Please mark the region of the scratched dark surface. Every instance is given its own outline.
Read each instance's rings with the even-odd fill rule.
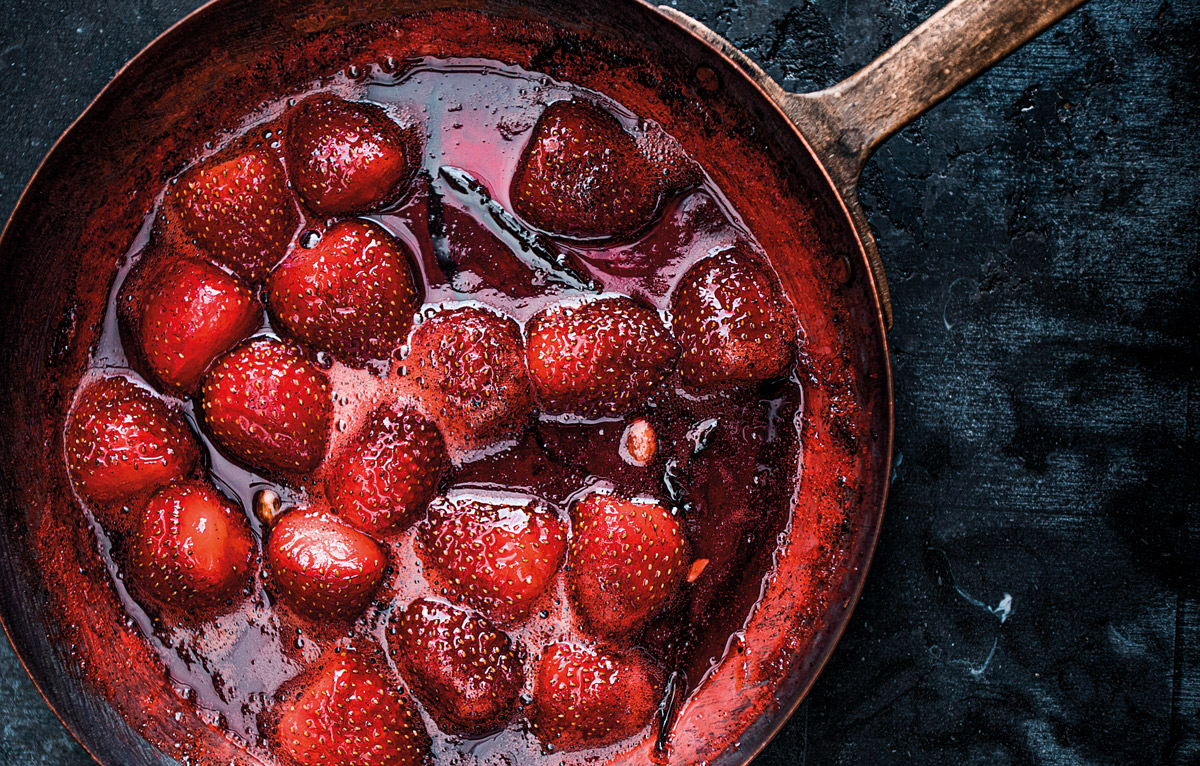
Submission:
[[[891,336],[896,381],[898,454],[891,503],[871,575],[849,630],[810,696],[758,764],[1075,764],[1200,762],[1200,513],[1195,499],[1200,395],[1193,390],[1198,354],[1200,239],[1200,4],[1195,0],[1095,0],[896,137],[867,166],[862,194],[890,275],[897,324]],[[39,3],[4,0],[0,44],[0,214],[7,215],[44,152],[122,63],[196,3],[154,0]],[[938,8],[938,0],[766,0],[745,3],[679,0],[678,6],[728,36],[793,91],[828,85],[849,74]],[[6,642],[0,641],[0,765],[75,766],[91,762],[44,705]]]

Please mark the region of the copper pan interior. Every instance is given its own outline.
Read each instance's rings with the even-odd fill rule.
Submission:
[[[8,380],[0,420],[6,437],[0,450],[0,616],[16,650],[51,707],[98,761],[113,766],[176,763],[186,755],[200,763],[254,763],[237,746],[190,711],[176,720],[180,706],[158,664],[127,629],[65,479],[60,432],[64,413],[99,330],[103,302],[117,265],[163,182],[192,160],[192,148],[218,136],[232,114],[360,57],[380,54],[359,43],[373,36],[344,31],[356,25],[439,9],[481,10],[510,22],[448,25],[424,39],[402,20],[392,44],[399,54],[492,57],[595,88],[666,126],[707,168],[760,235],[807,330],[800,374],[806,381],[804,460],[789,536],[758,607],[745,626],[742,658],[711,678],[680,713],[668,762],[747,763],[790,716],[828,658],[858,596],[882,518],[892,440],[891,382],[882,319],[864,251],[840,199],[820,165],[775,104],[729,60],[646,4],[635,2],[410,2],[405,4],[216,0],[177,24],[126,66],[55,146],[31,181],[0,239],[4,327],[0,363]],[[342,28],[338,46],[304,44],[312,35]],[[613,760],[641,764],[649,755],[645,745]],[[80,253],[112,253],[100,267],[82,260]]]

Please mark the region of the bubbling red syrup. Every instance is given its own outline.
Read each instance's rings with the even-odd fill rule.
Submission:
[[[541,415],[515,438],[491,445],[449,444],[453,465],[442,485],[443,494],[496,501],[539,499],[568,523],[571,504],[596,488],[655,499],[677,510],[689,545],[691,568],[681,592],[644,629],[625,641],[657,658],[669,677],[659,717],[633,739],[670,739],[669,714],[736,645],[738,632],[751,612],[789,520],[789,506],[798,482],[804,390],[796,376],[706,396],[693,395],[673,375],[644,402],[624,416],[587,420]],[[423,59],[400,72],[374,71],[364,78],[337,76],[319,90],[380,105],[396,120],[421,126],[426,140],[420,174],[405,198],[388,212],[363,216],[381,225],[416,255],[414,273],[424,295],[417,324],[443,306],[482,305],[525,323],[542,308],[585,294],[531,256],[526,242],[497,222],[496,209],[512,210],[509,185],[530,132],[548,103],[581,96],[601,104],[643,143],[670,145],[669,135],[604,97],[523,69],[488,61]],[[119,555],[125,541],[100,525],[85,505],[115,590],[183,699],[249,754],[276,763],[276,693],[290,680],[305,673],[330,647],[366,643],[388,649],[388,616],[431,591],[414,548],[415,527],[380,535],[391,559],[377,598],[353,623],[322,624],[299,616],[278,602],[262,569],[229,611],[188,621],[134,601],[125,588]],[[655,223],[633,241],[603,244],[556,241],[567,262],[601,292],[633,296],[666,316],[671,290],[687,267],[718,249],[757,240],[713,181],[702,173],[694,184],[667,200]],[[328,455],[336,457],[379,405],[412,402],[417,396],[406,378],[403,354],[355,369],[322,356],[333,389],[334,415]],[[206,474],[244,509],[260,547],[268,530],[253,513],[254,495],[264,488],[279,493],[283,507],[321,502],[328,459],[311,474],[282,480],[246,469],[222,455],[208,436],[193,402],[166,397],[181,408],[208,455]],[[437,763],[573,763],[625,749],[629,742],[573,753],[546,752],[519,712],[503,730],[476,740],[448,735],[422,710]],[[580,622],[561,571],[526,619],[506,630],[526,656],[524,703],[531,698],[540,648],[557,641],[595,643]],[[112,290],[102,335],[81,390],[94,378],[119,372],[136,378],[117,327],[116,294],[150,239],[153,212],[132,245]],[[278,143],[288,106],[309,94],[300,92],[264,108],[231,139]],[[630,460],[622,438],[635,420],[648,422],[658,446],[646,462]],[[335,221],[308,217],[301,226],[300,242],[313,241]],[[264,318],[263,332],[276,332]]]

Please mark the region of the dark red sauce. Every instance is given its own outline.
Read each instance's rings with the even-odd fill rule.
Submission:
[[[737,733],[779,704],[771,692],[812,640],[851,533],[845,515],[868,434],[857,401],[856,361],[844,355],[828,274],[842,259],[823,250],[811,216],[743,135],[695,131],[704,114],[676,137],[702,170],[700,180],[670,199],[652,227],[632,241],[600,245],[559,241],[560,246],[605,292],[629,295],[666,313],[672,288],[690,264],[737,239],[797,267],[781,275],[802,326],[795,372],[762,386],[702,398],[689,394],[674,375],[643,405],[621,418],[584,423],[542,415],[516,439],[477,453],[458,451],[444,493],[540,498],[567,520],[570,503],[593,487],[653,497],[679,509],[693,559],[707,562],[676,600],[633,640],[661,662],[670,676],[662,703],[670,722],[661,733],[658,720],[633,739],[596,751],[547,755],[519,712],[504,731],[475,741],[444,735],[422,710],[439,763],[643,762],[661,757],[689,762],[712,746],[737,748]],[[415,271],[424,291],[423,315],[455,302],[483,303],[524,323],[543,307],[580,294],[529,265],[513,237],[501,230],[477,197],[447,188],[443,166],[463,171],[487,189],[495,204],[510,210],[509,181],[532,127],[547,104],[580,93],[604,105],[628,131],[669,143],[675,131],[670,119],[692,108],[656,102],[612,57],[593,70],[555,48],[552,31],[535,24],[497,22],[472,14],[435,15],[362,30],[357,38],[341,32],[315,35],[265,65],[263,83],[288,83],[274,99],[253,102],[233,120],[219,107],[196,118],[199,123],[223,117],[226,130],[207,144],[177,151],[188,161],[154,156],[174,177],[235,141],[277,142],[290,105],[317,91],[380,104],[394,120],[422,125],[427,141],[422,171],[407,196],[386,214],[369,215],[417,254]],[[194,622],[139,605],[122,584],[121,545],[76,497],[90,540],[54,513],[43,513],[36,543],[42,567],[66,567],[73,587],[62,596],[63,632],[99,690],[163,751],[189,762],[226,764],[237,751],[274,764],[270,727],[278,691],[332,646],[369,642],[386,648],[388,614],[430,591],[413,550],[413,529],[385,536],[392,564],[374,604],[350,626],[316,625],[277,603],[262,575],[233,610]],[[108,283],[116,251],[99,246],[85,256],[101,264],[80,286],[56,355],[67,359],[72,337],[92,350],[78,389],[97,376],[131,373],[116,322],[115,296],[149,240],[162,189],[154,200],[131,197],[146,219]],[[329,454],[334,456],[378,403],[408,398],[400,355],[356,369],[330,364],[336,412]],[[192,402],[166,397],[185,411],[208,456],[204,473],[243,508],[261,546],[265,531],[250,509],[257,490],[275,489],[286,506],[322,499],[322,470],[289,482],[256,474],[223,457],[198,426]],[[578,626],[561,573],[526,621],[507,631],[527,649],[527,694],[541,645],[563,637],[591,641]],[[621,434],[636,417],[651,422],[660,447],[647,466],[634,466],[621,455]],[[229,749],[189,730],[195,716],[229,739]],[[308,219],[298,237],[311,241],[334,221]],[[461,58],[474,45],[514,63]],[[466,42],[442,42],[441,28],[454,28]],[[76,563],[70,549],[85,547],[99,552]],[[115,199],[95,217],[121,216]],[[312,75],[306,86],[296,87],[296,71]],[[534,72],[543,69],[591,89]],[[775,581],[786,563],[783,594]],[[71,403],[55,408],[61,423]],[[742,186],[731,166],[749,178]]]

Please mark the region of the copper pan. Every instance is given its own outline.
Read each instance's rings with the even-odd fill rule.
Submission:
[[[743,212],[796,206],[797,228],[775,233],[764,242],[806,327],[804,464],[787,539],[738,644],[739,661],[724,663],[678,712],[667,752],[654,754],[651,741],[611,762],[744,764],[753,759],[788,719],[823,667],[850,617],[880,530],[892,457],[893,401],[886,333],[893,317],[882,263],[855,191],[859,173],[872,152],[894,132],[1078,6],[1085,0],[955,0],[861,71],[831,89],[800,95],[786,93],[732,44],[680,12],[634,0],[367,0],[212,0],[167,31],[125,66],[50,151],[24,192],[0,239],[1,369],[7,383],[0,395],[0,619],[17,653],[52,709],[96,760],[110,766],[191,763],[259,763],[188,709],[182,713],[168,679],[121,626],[121,615],[65,480],[60,432],[67,403],[99,332],[98,300],[114,279],[116,263],[149,209],[154,191],[189,161],[191,148],[218,137],[224,118],[326,66],[343,66],[356,55],[351,34],[345,48],[283,61],[273,53],[316,33],[448,9],[484,12],[496,22],[476,28],[461,26],[399,52],[505,59],[604,91],[638,113],[661,121],[693,152]],[[80,252],[113,252],[112,263],[101,268],[81,262]],[[541,30],[514,40],[504,33],[509,23]],[[64,595],[89,610],[64,612]]]

